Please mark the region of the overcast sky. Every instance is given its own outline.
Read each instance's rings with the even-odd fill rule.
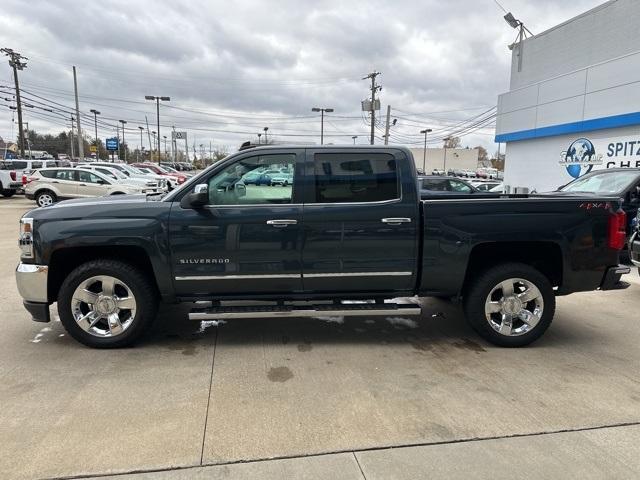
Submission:
[[[54,133],[63,129],[62,111],[73,106],[71,65],[77,65],[81,111],[101,110],[104,123],[115,124],[118,119],[126,120],[131,143],[140,141],[137,127],[144,124],[146,114],[155,131],[155,108],[143,95],[169,95],[172,101],[161,107],[161,132],[168,135],[168,125],[190,132],[190,143],[228,145],[231,150],[268,126],[270,138],[318,143],[320,120],[309,111],[313,106],[335,108],[325,123],[326,142],[351,143],[351,135],[358,135],[358,144],[367,142],[368,129],[360,111],[360,101],[368,95],[368,83],[360,78],[374,70],[380,71],[382,115],[389,103],[397,123],[392,130],[395,140],[420,143],[420,128],[434,127],[434,139],[452,129],[457,123],[479,115],[496,105],[497,95],[508,89],[511,52],[507,48],[517,34],[501,18],[504,13],[493,0],[296,1],[286,0],[271,2],[249,0],[192,2],[142,1],[4,0],[0,20],[0,47],[9,47],[29,57],[27,68],[20,73],[21,86],[32,105],[48,108],[56,104],[59,116],[38,108],[25,108],[25,119],[35,130]],[[500,2],[536,34],[603,2],[595,0],[504,0]],[[463,145],[482,145],[495,152],[492,126],[463,137]],[[0,137],[12,138],[12,111],[0,100]],[[0,65],[0,86],[13,84],[11,68],[3,59]],[[101,124],[98,134],[102,138],[115,135],[115,129]],[[93,122],[83,117],[84,133],[93,138]]]

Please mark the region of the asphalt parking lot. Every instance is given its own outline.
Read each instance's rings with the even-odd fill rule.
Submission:
[[[13,271],[18,260],[17,220],[33,203],[19,197],[0,200],[0,301],[0,478],[58,478],[124,474],[116,478],[342,478],[346,479],[445,478],[637,478],[640,473],[640,279],[635,269],[627,280],[633,283],[627,291],[581,293],[559,299],[555,322],[543,339],[526,349],[503,349],[486,344],[467,327],[457,306],[434,299],[423,299],[424,315],[417,321],[397,317],[239,320],[218,324],[188,322],[185,306],[164,308],[151,334],[136,348],[111,351],[90,350],[69,338],[56,318],[49,324],[32,323],[18,296]]]

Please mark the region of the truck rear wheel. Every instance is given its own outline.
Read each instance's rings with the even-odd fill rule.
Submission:
[[[538,339],[551,324],[555,311],[555,296],[551,283],[542,273],[528,265],[519,263],[507,263],[487,269],[473,281],[464,300],[465,313],[467,321],[486,340],[496,345],[506,347],[519,347],[527,345]]]
[[[1,192],[2,196],[9,198],[13,196],[16,192],[16,190],[8,189],[2,189]]]
[[[113,348],[129,346],[138,340],[156,316],[158,303],[156,290],[145,274],[131,265],[115,260],[101,259],[87,262],[74,269],[67,277],[61,286],[58,297],[58,311],[62,324],[71,336],[85,345],[96,348]]]

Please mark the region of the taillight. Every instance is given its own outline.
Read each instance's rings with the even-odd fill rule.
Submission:
[[[10,176],[13,181],[17,180],[16,179],[16,172],[14,171],[10,171]]]
[[[617,212],[610,214],[608,228],[608,247],[617,250],[622,250],[626,242],[626,214],[621,208]]]

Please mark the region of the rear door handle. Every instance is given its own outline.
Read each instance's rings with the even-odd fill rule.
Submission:
[[[295,225],[298,223],[297,220],[293,219],[275,219],[271,220],[267,220],[267,225],[270,225],[274,227],[279,228],[285,227],[289,225]]]
[[[58,181],[55,180],[51,181],[51,183],[57,184],[60,182]]]
[[[400,217],[398,218],[382,218],[380,222],[391,225],[398,225],[404,223],[411,223],[411,219],[409,218]]]

